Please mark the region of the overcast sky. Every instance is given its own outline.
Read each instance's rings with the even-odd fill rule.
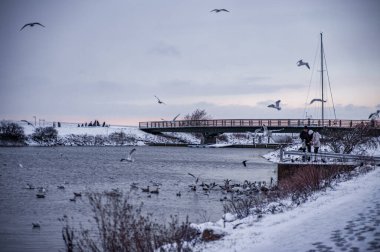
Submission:
[[[82,122],[98,119],[112,124],[137,125],[139,121],[169,119],[180,113],[184,115],[198,108],[205,109],[214,118],[303,118],[307,115],[316,118],[320,117],[319,108],[304,105],[311,99],[321,97],[319,44],[322,31],[330,82],[333,98],[329,92],[330,88],[326,80],[325,85],[327,107],[331,107],[334,100],[337,117],[344,119],[367,119],[369,114],[380,108],[380,1],[373,0],[267,1],[240,0],[218,1],[192,0],[187,1],[163,0],[119,0],[79,1],[1,0],[0,8],[0,119],[32,120],[33,116],[47,121]],[[281,98],[282,111],[277,111],[266,106]],[[310,63],[311,70],[295,65],[300,58]],[[27,27],[20,32],[22,25],[31,22],[40,22],[45,28],[39,26]],[[225,8],[231,12],[209,12],[216,8]],[[167,105],[159,105],[153,95],[160,97]],[[333,117],[333,109],[327,108],[326,117]]]

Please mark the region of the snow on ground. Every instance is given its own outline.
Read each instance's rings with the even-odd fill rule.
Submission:
[[[259,221],[250,217],[229,223],[223,229],[223,221],[198,225],[202,229],[209,227],[227,234],[220,240],[196,245],[195,251],[215,251],[219,252],[228,251],[333,251],[380,251],[380,168],[377,169],[348,181],[340,183],[336,187],[325,192],[320,192],[314,195],[313,199],[291,210],[273,215],[266,215]],[[232,228],[238,223],[242,223],[236,229]]]
[[[78,127],[78,123],[61,123],[61,127],[54,127],[57,129],[59,137],[64,138],[73,135],[102,136],[108,136],[116,132],[124,132],[128,136],[143,142],[157,143],[174,142],[176,141],[169,139],[163,137],[150,134],[140,130],[137,126],[125,126],[111,125],[107,127]],[[199,143],[199,139],[188,133],[167,133],[166,135],[176,138],[188,143]],[[34,133],[35,127],[24,122],[17,121],[17,123],[24,128],[24,132],[26,135],[30,135]],[[44,127],[53,126],[53,122],[47,122],[40,126]],[[33,145],[35,143],[29,143]]]

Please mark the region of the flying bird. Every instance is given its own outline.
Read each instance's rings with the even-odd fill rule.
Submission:
[[[369,115],[369,119],[374,119],[379,118],[380,114],[380,110],[375,111],[377,112],[372,113]]]
[[[297,63],[297,66],[301,66],[304,65],[309,69],[310,69],[309,64],[307,62],[303,62],[302,58],[301,61],[300,59]]]
[[[310,105],[315,102],[322,102],[322,99],[318,98],[315,98],[311,100]],[[327,100],[323,100],[323,102],[327,102]]]
[[[243,162],[242,160],[242,164],[244,165],[245,168],[247,166],[246,162],[249,160],[245,160]]]
[[[209,11],[212,12],[218,13],[223,11],[226,12],[230,12],[228,10],[224,9],[216,9]]]
[[[24,28],[28,26],[33,27],[34,25],[38,25],[44,27],[45,27],[45,26],[38,22],[34,22],[32,23],[28,23],[23,26],[20,30],[20,31],[24,29]]]
[[[279,100],[274,103],[276,104],[271,104],[266,107],[273,108],[274,108],[278,110],[281,110],[281,108],[279,104],[280,104],[281,100]]]
[[[187,174],[195,178],[196,180],[195,179],[195,184],[197,184],[199,180],[199,176],[197,177],[194,175],[190,173]]]
[[[176,115],[173,119],[172,122],[176,122],[174,121],[181,115],[180,114]]]
[[[27,123],[27,125],[30,125],[34,127],[34,125],[28,121],[26,120],[20,120],[23,122]]]
[[[157,102],[160,104],[167,104],[162,101],[155,95],[156,99],[157,97]]]
[[[133,155],[136,150],[134,147],[129,153],[127,158],[123,158],[119,161],[121,162],[125,161],[132,162],[134,161],[133,156]]]

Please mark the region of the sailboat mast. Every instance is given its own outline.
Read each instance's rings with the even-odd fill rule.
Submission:
[[[322,33],[320,33],[321,43],[321,80],[322,96],[322,126],[324,126],[324,91],[323,74],[323,46],[322,37]]]

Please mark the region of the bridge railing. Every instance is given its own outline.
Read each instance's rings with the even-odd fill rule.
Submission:
[[[161,121],[139,122],[139,128],[142,129],[157,128],[200,127],[261,127],[265,125],[269,127],[302,127],[306,125],[314,127],[321,127],[325,126],[329,127],[346,128],[351,128],[356,126],[360,124],[371,124],[373,127],[380,128],[380,121],[358,120],[332,120],[328,119],[323,121],[319,119],[250,119],[215,119],[213,120],[189,120],[167,121]]]

